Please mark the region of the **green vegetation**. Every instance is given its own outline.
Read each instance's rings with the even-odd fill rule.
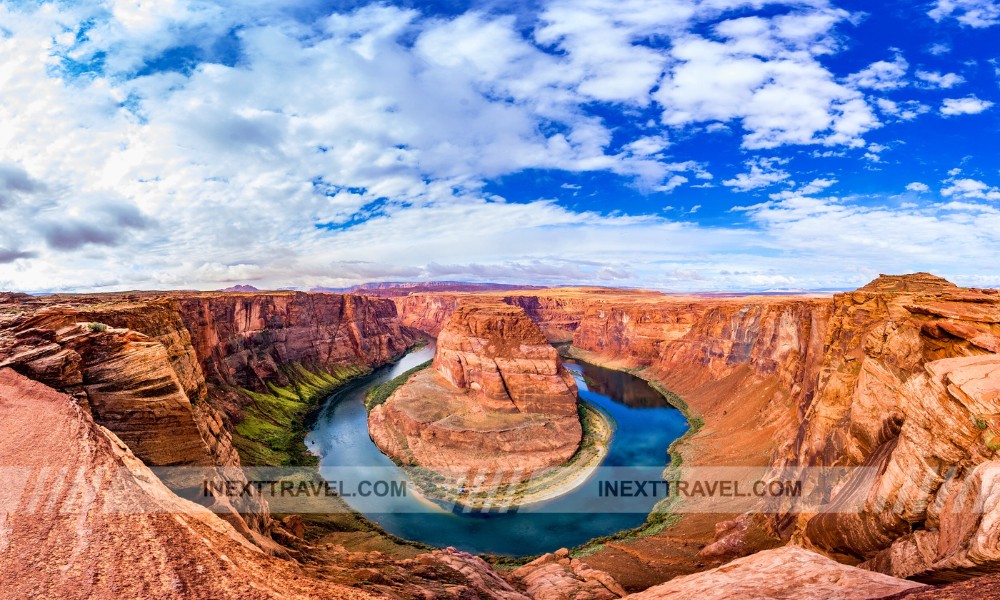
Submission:
[[[669,511],[668,500],[674,499],[665,499],[656,505],[644,524],[631,529],[621,531],[605,536],[595,538],[571,551],[571,555],[575,558],[581,558],[592,555],[604,548],[607,543],[617,541],[622,541],[655,534],[678,523],[683,516]]]
[[[318,459],[307,451],[305,444],[307,416],[317,405],[319,401],[350,380],[371,372],[365,367],[346,366],[334,368],[330,371],[310,370],[298,363],[293,363],[283,370],[289,383],[286,387],[268,383],[268,393],[241,390],[252,402],[244,408],[244,419],[236,426],[233,441],[244,465],[288,466],[315,465]]]
[[[984,418],[978,417],[973,417],[973,421],[976,427],[981,430],[986,430],[988,426],[987,422]]]
[[[87,324],[88,330],[92,332],[103,332],[107,331],[108,327],[107,325],[102,323],[96,322],[91,322]]]
[[[368,414],[377,406],[382,404],[401,386],[413,375],[418,372],[427,368],[432,364],[432,359],[408,370],[400,375],[388,381],[373,387],[366,393],[365,402],[365,406]]]

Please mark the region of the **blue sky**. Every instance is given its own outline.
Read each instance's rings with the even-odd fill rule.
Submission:
[[[0,2],[0,288],[36,291],[222,287],[241,282],[263,287],[337,287],[370,280],[442,279],[536,284],[637,286],[674,291],[852,288],[883,272],[932,271],[966,285],[999,286],[1000,170],[995,142],[1000,124],[1000,1],[861,2],[734,0],[555,0],[532,2],[204,2],[96,2]]]

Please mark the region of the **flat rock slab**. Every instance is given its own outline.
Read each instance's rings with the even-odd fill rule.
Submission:
[[[674,599],[696,598],[700,600],[794,598],[817,598],[847,600],[856,600],[882,598],[910,590],[928,588],[923,584],[905,580],[841,564],[819,554],[794,546],[787,546],[761,552],[731,562],[712,570],[678,578],[628,597],[635,600]]]

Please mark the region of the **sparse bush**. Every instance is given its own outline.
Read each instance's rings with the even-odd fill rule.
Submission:
[[[986,420],[980,417],[974,417],[973,420],[976,427],[981,430],[987,430],[988,424]]]
[[[92,322],[87,324],[87,328],[92,332],[105,332],[109,327],[105,324],[97,322]]]

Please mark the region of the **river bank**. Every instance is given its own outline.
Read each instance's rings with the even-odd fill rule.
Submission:
[[[391,536],[443,548],[451,546],[469,552],[492,557],[538,555],[565,547],[576,547],[590,540],[642,525],[654,500],[641,512],[594,512],[592,490],[586,484],[547,487],[548,501],[541,494],[534,496],[537,501],[519,507],[517,511],[495,512],[453,512],[414,494],[414,486],[408,486],[406,496],[373,500],[359,497],[343,498],[350,506]],[[669,462],[664,449],[687,430],[687,422],[642,380],[594,367],[570,365],[583,399],[611,417],[615,427],[606,455],[594,463],[663,467]],[[320,466],[388,469],[384,473],[399,469],[372,441],[366,428],[368,417],[364,404],[367,389],[394,379],[434,356],[432,346],[409,355],[397,364],[364,380],[364,384],[344,392],[325,404],[309,437],[311,449],[321,456]],[[405,553],[410,552],[372,534],[346,533],[333,535],[359,545],[359,549],[395,548]],[[614,390],[602,385],[600,393],[587,389],[586,380],[602,380],[609,377],[617,379]],[[635,404],[632,399],[644,395],[656,402]]]
[[[579,448],[572,458],[565,464],[536,473],[521,481],[510,481],[491,479],[487,473],[479,483],[460,481],[429,469],[401,466],[414,483],[413,491],[425,499],[450,510],[464,511],[515,510],[519,508],[555,499],[572,491],[588,480],[607,455],[608,449],[615,430],[614,421],[608,414],[585,401],[581,401],[579,409],[583,435]]]

